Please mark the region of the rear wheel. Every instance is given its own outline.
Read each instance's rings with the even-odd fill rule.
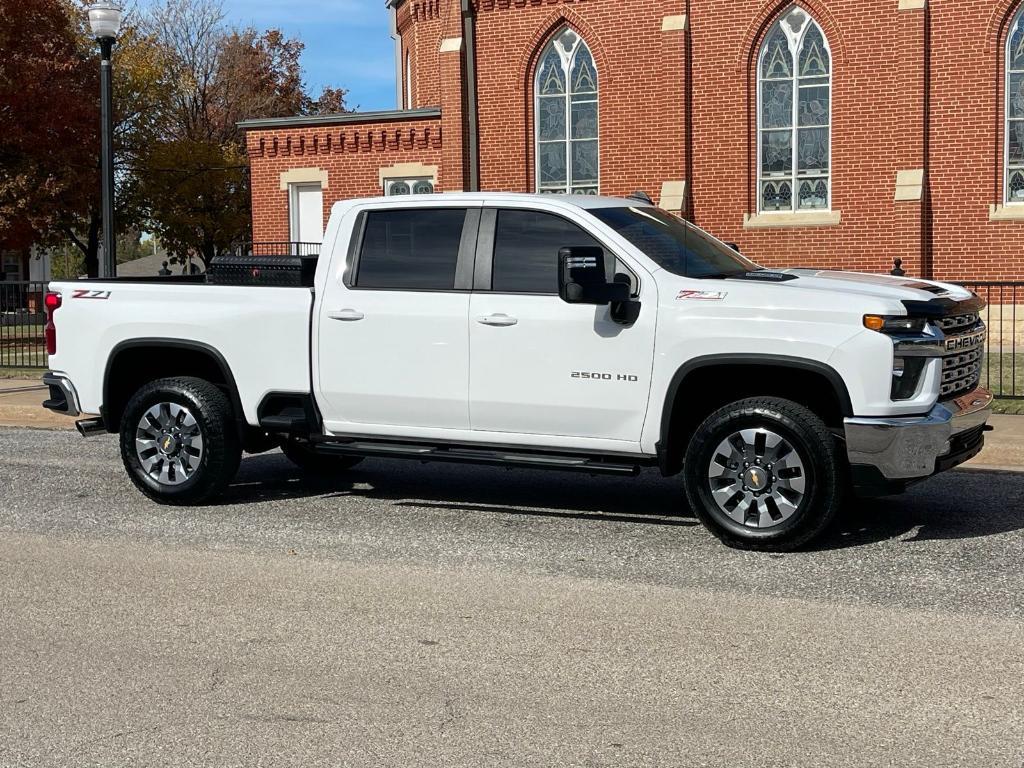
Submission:
[[[144,386],[129,401],[122,419],[120,436],[122,459],[132,481],[146,496],[160,503],[185,505],[202,503],[221,493],[237,472],[241,457],[241,448],[230,403],[226,395],[211,383],[196,377],[160,379]]]
[[[755,398],[739,401],[716,411],[699,427],[688,448],[684,465],[684,481],[690,506],[701,521],[726,544],[738,548],[785,552],[801,547],[821,535],[837,517],[843,498],[842,467],[833,436],[819,417],[804,406],[779,398]]]
[[[333,455],[316,452],[308,443],[289,440],[282,444],[282,451],[288,459],[305,472],[312,474],[322,474],[327,475],[345,471],[354,467],[363,461],[363,457],[355,456]]]

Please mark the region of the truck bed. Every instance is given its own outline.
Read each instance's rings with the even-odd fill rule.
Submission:
[[[99,362],[111,360],[114,352],[129,345],[158,345],[180,341],[214,350],[226,362],[235,379],[247,422],[256,424],[258,406],[266,392],[310,393],[310,321],[313,297],[309,288],[221,286],[209,284],[203,275],[172,278],[122,278],[109,280],[55,281],[49,289],[62,295],[62,305],[54,314],[58,350],[49,362],[54,371],[74,371],[82,413],[97,413],[103,404],[105,369]]]

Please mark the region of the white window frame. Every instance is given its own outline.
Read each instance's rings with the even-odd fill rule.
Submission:
[[[808,10],[795,4],[788,7],[768,29],[757,58],[756,73],[756,161],[757,165],[756,208],[758,215],[769,216],[773,215],[788,216],[831,212],[833,204],[834,169],[833,146],[834,125],[833,121],[834,71],[834,59],[828,39],[822,27]],[[828,134],[829,138],[828,155],[828,198],[825,208],[799,209],[799,86],[799,59],[804,39],[812,25],[818,29],[829,57],[828,89],[829,95]],[[789,210],[763,210],[763,187],[765,182],[788,181],[784,177],[763,177],[762,137],[765,130],[785,130],[763,128],[763,63],[768,51],[768,44],[777,25],[781,26],[790,44],[790,53],[793,58],[793,109],[792,124],[789,129],[792,133],[792,171],[789,180],[792,185],[792,204]],[[785,23],[785,18],[796,9],[807,15],[807,21],[797,36]]]
[[[598,128],[597,137],[593,140],[597,145],[597,179],[593,186],[595,195],[599,195],[601,170],[600,153],[600,104],[601,76],[593,57],[593,52],[580,33],[568,26],[563,26],[554,34],[541,51],[534,76],[534,159],[535,191],[542,194],[574,194],[573,188],[590,185],[574,184],[572,170],[573,166],[572,157],[573,146],[572,135],[572,97],[571,74],[577,53],[584,47],[590,55],[593,64],[597,88],[593,101],[597,106],[597,118]],[[553,141],[542,142],[540,138],[540,107],[541,103],[540,82],[543,62],[553,47],[561,57],[566,86],[565,100],[566,104],[565,129],[566,159],[566,182],[562,188],[550,186],[545,188],[541,184],[541,143],[557,143]],[[571,32],[578,38],[571,51],[566,51],[557,41],[567,32]]]
[[[405,59],[405,108],[410,111],[413,106],[412,75],[412,62],[411,51],[406,50]]]
[[[1024,29],[1024,4],[1017,11],[1014,19],[1009,26],[1004,53],[1004,120],[1003,193],[1003,205],[1024,208],[1024,199],[1014,200],[1010,199],[1010,183],[1011,171],[1019,170],[1016,166],[1011,169],[1010,162],[1010,131],[1011,125],[1010,100],[1010,87],[1011,75],[1024,70],[1011,70],[1012,56],[1011,46],[1014,34],[1020,29]],[[1019,168],[1024,171],[1024,162]]]
[[[436,191],[436,183],[433,177],[423,176],[415,177],[389,177],[384,179],[384,195],[388,197],[403,195],[397,195],[392,192],[392,188],[399,183],[406,183],[410,189],[409,196],[415,195],[434,194]],[[424,182],[431,186],[431,192],[415,192],[416,185]]]

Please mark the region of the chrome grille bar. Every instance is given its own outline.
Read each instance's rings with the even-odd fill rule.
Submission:
[[[953,398],[970,391],[979,385],[984,361],[985,327],[978,314],[970,313],[937,319],[936,323],[946,335],[946,353],[943,357],[943,369],[941,383],[941,397],[945,399]]]

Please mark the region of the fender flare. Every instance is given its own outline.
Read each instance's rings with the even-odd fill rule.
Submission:
[[[101,414],[109,432],[114,428],[110,424],[108,404],[110,400],[111,372],[114,362],[121,353],[131,349],[142,348],[180,349],[203,354],[213,360],[219,368],[228,386],[228,396],[241,431],[247,424],[236,382],[229,364],[222,354],[214,347],[202,342],[184,339],[146,338],[139,338],[123,341],[115,345],[108,356],[105,366],[102,388],[103,401],[101,407]]]
[[[658,446],[660,455],[668,444],[675,406],[679,391],[688,376],[698,370],[710,367],[734,365],[741,365],[771,367],[782,367],[809,372],[824,376],[831,383],[843,415],[850,418],[854,415],[850,395],[842,376],[832,367],[819,361],[803,358],[762,354],[726,354],[705,355],[685,362],[674,374],[667,390],[662,411]]]

